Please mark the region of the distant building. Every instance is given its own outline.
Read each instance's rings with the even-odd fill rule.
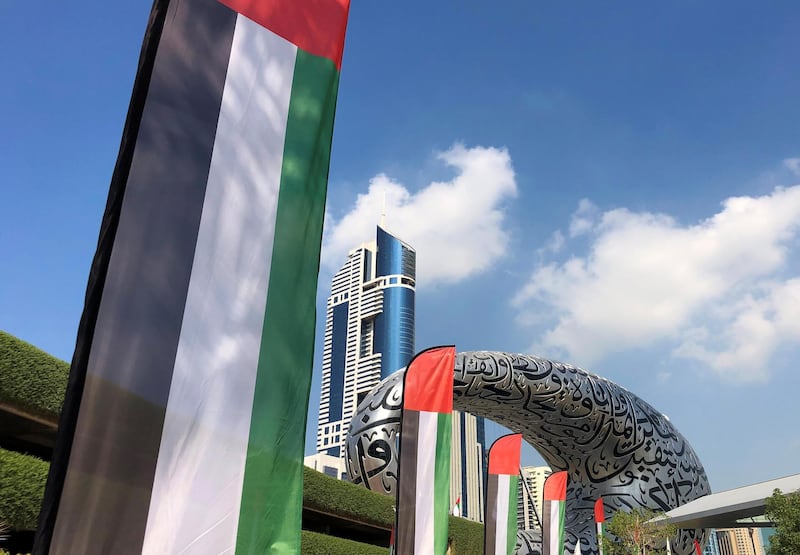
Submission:
[[[408,364],[415,354],[415,317],[416,251],[411,247],[378,225],[375,241],[363,244],[350,252],[344,264],[334,276],[327,301],[322,370],[322,381],[316,447],[317,455],[306,458],[307,466],[317,465],[341,476],[345,474],[346,441],[350,422],[360,402],[383,379]],[[451,504],[461,499],[462,517],[483,521],[484,489],[486,466],[484,420],[465,413],[453,412]],[[313,457],[326,456],[323,464]]]
[[[704,547],[703,551],[703,555],[720,555],[716,532],[715,530],[711,530],[707,541]]]
[[[465,412],[454,411],[452,417],[451,482],[450,486],[451,508],[460,499],[461,517],[480,522],[484,522],[484,487],[486,475],[485,430],[484,419]]]
[[[518,528],[524,530],[536,530],[541,531],[538,519],[542,518],[543,495],[544,483],[546,479],[552,472],[551,468],[547,466],[529,466],[521,468],[522,479],[520,481],[518,491],[517,516]]]
[[[376,240],[352,250],[342,268],[334,275],[327,304],[323,353],[322,382],[317,439],[317,452],[340,458],[344,469],[345,445],[350,421],[359,403],[368,392],[384,378],[408,364],[415,353],[415,306],[416,252],[409,246],[378,226]]]
[[[311,468],[328,476],[342,480],[347,480],[346,470],[340,458],[318,453],[317,454],[304,457],[304,466]]]
[[[735,528],[733,529],[718,529],[716,533],[719,549],[719,555],[765,555],[759,528]]]

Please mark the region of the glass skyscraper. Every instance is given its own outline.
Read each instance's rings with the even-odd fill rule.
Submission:
[[[306,464],[334,476],[344,477],[347,433],[353,415],[362,399],[383,379],[409,363],[415,354],[415,317],[416,251],[378,225],[375,241],[361,245],[350,252],[344,264],[334,276],[327,301],[322,370],[322,380],[316,448],[317,454],[306,458]],[[484,420],[469,414],[455,412],[452,422],[451,505],[460,499],[461,515],[482,522],[486,468]]]
[[[330,296],[327,301],[326,322],[323,351],[322,384],[317,441],[317,452],[344,459],[346,437],[350,421],[360,401],[382,379],[408,364],[415,353],[415,320],[416,254],[414,249],[379,226],[375,241],[361,246],[350,252],[346,262],[333,278]]]

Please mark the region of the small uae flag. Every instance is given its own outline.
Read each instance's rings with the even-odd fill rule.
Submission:
[[[489,451],[488,477],[486,498],[485,555],[510,555],[515,551],[517,536],[517,501],[520,457],[522,434],[511,434],[499,438],[494,442]]]
[[[561,471],[552,474],[545,480],[543,496],[543,520],[542,555],[564,555],[564,524],[567,478],[567,471]]]
[[[460,517],[461,517],[461,503],[460,496],[459,496],[456,501],[452,512],[453,516]]]
[[[418,354],[409,364],[405,374],[399,452],[396,546],[397,553],[404,555],[433,555],[444,554],[447,548],[448,535],[451,429],[455,348],[449,346],[429,349]]]
[[[147,27],[129,109],[90,276],[38,530],[35,553],[299,553],[302,505],[302,461],[313,354],[316,288],[333,123],[349,0],[155,0]]]
[[[603,499],[601,497],[596,500],[594,507],[594,518],[596,526],[596,532],[598,547],[598,551],[599,555],[604,555],[603,547],[605,515]]]

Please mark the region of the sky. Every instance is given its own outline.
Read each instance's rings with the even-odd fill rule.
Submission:
[[[332,154],[318,297],[317,342],[306,451],[313,451],[318,400],[324,306],[333,272],[344,262],[348,250],[372,238],[385,201],[386,227],[418,250],[417,347],[454,343],[459,350],[498,350],[539,355],[575,364],[625,386],[667,415],[698,452],[715,491],[800,472],[800,373],[800,99],[800,10],[794,2],[576,3],[512,0],[409,1],[353,0],[342,69]],[[113,4],[90,0],[75,4],[4,3],[0,9],[0,47],[3,72],[0,101],[0,328],[68,361],[71,357],[90,265],[118,147],[150,4],[141,0]],[[537,464],[537,454],[528,448],[523,462]]]

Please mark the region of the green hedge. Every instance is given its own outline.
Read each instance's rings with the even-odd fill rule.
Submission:
[[[69,364],[56,358],[37,348],[5,332],[0,331],[0,400],[19,408],[47,418],[57,418],[63,403],[69,371]]]
[[[17,529],[35,530],[43,496],[49,467],[48,463],[32,456],[17,453],[0,449],[0,522],[4,522]]]
[[[461,518],[450,516],[449,521],[449,535],[453,540],[453,553],[456,555],[483,555],[484,529],[483,524]]]
[[[393,526],[395,517],[393,507],[394,501],[391,497],[368,490],[364,487],[332,478],[304,466],[304,482],[303,503],[305,507],[340,516],[361,522],[389,529]]]
[[[303,530],[301,540],[301,553],[304,555],[387,555],[388,549],[384,547],[380,547],[326,535],[314,532]]]

